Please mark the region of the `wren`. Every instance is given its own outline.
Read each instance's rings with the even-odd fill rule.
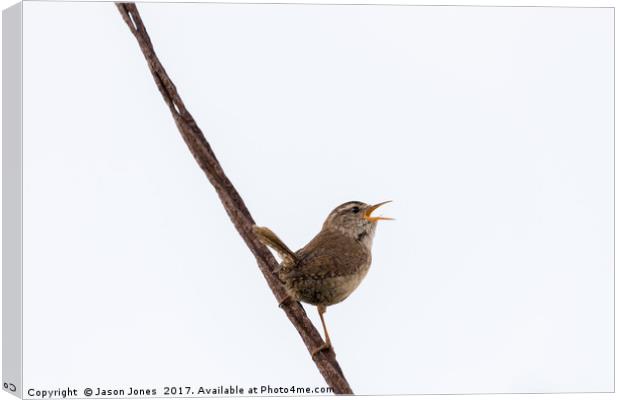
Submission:
[[[371,262],[371,248],[378,220],[392,220],[389,218],[371,215],[373,211],[388,201],[372,205],[357,201],[350,201],[335,208],[327,217],[320,232],[306,245],[295,252],[291,251],[277,235],[267,228],[254,226],[254,230],[261,242],[276,251],[282,260],[275,272],[285,287],[290,299],[317,306],[325,337],[325,344],[311,352],[313,356],[320,351],[331,348],[331,342],[323,316],[327,307],[338,303],[346,299],[359,285],[368,272]]]

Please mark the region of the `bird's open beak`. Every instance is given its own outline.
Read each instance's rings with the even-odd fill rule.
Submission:
[[[384,201],[386,202],[379,203],[371,206],[367,208],[364,212],[363,218],[371,222],[375,222],[381,220],[393,220],[393,218],[384,217],[380,216],[375,217],[370,215],[372,212],[379,207],[392,201]]]

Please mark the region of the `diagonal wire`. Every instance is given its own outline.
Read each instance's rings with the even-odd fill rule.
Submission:
[[[157,56],[135,3],[115,3],[122,17],[137,40],[147,62],[149,69],[164,100],[168,106],[180,133],[196,161],[214,187],[224,207],[235,227],[257,260],[258,265],[277,301],[299,334],[310,353],[322,345],[323,341],[319,333],[309,319],[300,303],[288,300],[286,290],[273,271],[279,265],[269,250],[258,240],[252,229],[254,221],[242,198],[225,174],[206,138],[185,106],[174,85]],[[351,389],[336,359],[333,350],[319,352],[312,358],[327,384],[338,394],[354,394]]]

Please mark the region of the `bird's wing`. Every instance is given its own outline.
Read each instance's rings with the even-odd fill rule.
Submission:
[[[308,277],[315,277],[319,279],[323,277],[349,275],[354,273],[363,265],[370,262],[370,253],[358,242],[338,232],[322,232],[320,238],[317,236],[303,248],[296,253],[297,261],[287,274],[290,279],[294,279],[299,276]]]

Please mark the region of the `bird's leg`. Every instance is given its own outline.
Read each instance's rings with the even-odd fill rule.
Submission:
[[[313,359],[315,355],[320,352],[332,348],[330,339],[326,326],[323,314],[325,313],[326,309],[326,307],[322,305],[318,305],[317,308],[322,324],[324,330],[325,342],[324,344],[315,349],[312,353],[312,355]]]
[[[319,305],[317,307],[322,324],[324,331],[325,339],[325,343],[328,349],[329,348],[331,347],[331,343],[330,339],[325,322],[324,318],[324,314],[326,310],[326,306]]]

